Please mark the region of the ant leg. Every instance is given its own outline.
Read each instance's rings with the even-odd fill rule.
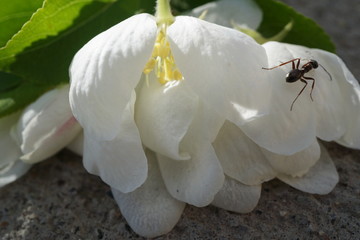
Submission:
[[[300,79],[301,82],[305,83],[305,85],[301,90],[293,101],[291,105],[290,111],[292,111],[293,107],[293,106],[295,102],[304,90],[306,87],[308,83],[303,79]]]
[[[312,84],[311,92],[310,93],[310,97],[313,102],[313,100],[312,94],[315,84],[315,79],[310,77],[307,77],[303,76],[304,79],[313,81]]]
[[[298,58],[297,66],[296,69],[299,69],[300,62],[300,58]]]
[[[295,69],[294,66],[294,61],[298,61],[298,65],[297,63],[298,66],[300,62],[300,58],[297,58],[293,59],[284,63],[280,64],[280,65],[270,68],[264,68],[264,67],[261,69],[267,70],[271,70],[287,64],[291,62],[293,63],[293,69]]]

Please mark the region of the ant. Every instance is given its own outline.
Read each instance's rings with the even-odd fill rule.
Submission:
[[[303,75],[305,74],[313,69],[317,69],[320,65],[329,76],[331,81],[333,79],[332,78],[329,72],[320,64],[315,60],[311,60],[303,65],[300,70],[299,67],[301,58],[296,58],[291,60],[274,67],[270,68],[261,68],[267,70],[271,70],[287,64],[292,63],[292,70],[286,74],[286,82],[292,83],[297,81],[299,80],[304,83],[305,83],[305,85],[301,90],[293,101],[290,108],[290,111],[292,111],[294,103],[305,89],[308,83],[307,80],[308,80],[312,81],[312,85],[310,95],[311,100],[313,101],[312,93],[315,85],[315,79],[311,77],[307,77]],[[295,61],[297,61],[296,68],[295,65]]]

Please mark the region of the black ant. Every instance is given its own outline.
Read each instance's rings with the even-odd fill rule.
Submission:
[[[312,94],[314,87],[315,83],[315,79],[311,77],[307,77],[303,75],[311,70],[319,67],[320,65],[329,76],[331,81],[333,79],[332,78],[329,72],[321,65],[315,60],[311,60],[303,65],[300,70],[299,68],[300,62],[300,58],[296,58],[291,60],[274,67],[270,68],[261,68],[267,70],[271,70],[287,64],[291,62],[292,64],[292,69],[286,76],[286,82],[292,83],[297,81],[299,80],[304,83],[305,83],[305,85],[298,94],[292,103],[290,109],[290,111],[292,111],[294,103],[305,89],[308,83],[306,80],[310,80],[313,81],[312,84],[310,95],[311,100],[313,101]],[[295,65],[295,61],[297,61],[296,68]]]

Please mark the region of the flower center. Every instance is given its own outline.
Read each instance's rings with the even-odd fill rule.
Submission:
[[[148,81],[148,76],[153,70],[158,80],[161,84],[165,84],[168,82],[175,80],[182,80],[183,76],[177,67],[173,56],[171,50],[169,41],[167,39],[166,34],[167,24],[162,24],[159,30],[151,57],[145,66],[143,72],[146,77],[146,81]]]

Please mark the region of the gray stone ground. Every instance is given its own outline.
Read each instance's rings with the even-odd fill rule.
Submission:
[[[332,193],[326,196],[312,195],[298,191],[277,180],[263,184],[262,197],[255,210],[248,214],[238,214],[211,207],[199,208],[187,206],[179,222],[173,231],[158,239],[325,239],[360,239],[360,151],[347,149],[334,143],[327,143],[326,146],[334,160],[340,175],[340,182]],[[109,193],[109,187],[102,183],[98,177],[87,174],[82,166],[80,158],[65,150],[50,159],[37,165],[22,179],[0,190],[0,239],[142,239],[129,228]],[[297,10],[314,19],[331,35],[338,48],[338,54],[342,57],[356,77],[360,80],[360,49],[358,45],[360,41],[360,0],[320,0],[316,1],[300,0],[285,0],[289,4],[294,6]]]

